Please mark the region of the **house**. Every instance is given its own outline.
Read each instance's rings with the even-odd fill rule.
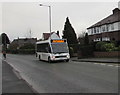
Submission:
[[[18,49],[23,46],[27,44],[35,44],[37,42],[37,38],[17,38],[19,39],[14,39],[9,46],[10,48],[14,49]]]
[[[49,33],[43,33],[42,40],[46,40],[50,39],[51,36],[51,39],[59,39],[60,38],[59,33],[59,31],[56,32],[58,33],[53,32]]]
[[[115,8],[113,11],[113,14],[112,14],[100,21],[93,25],[88,28],[87,27],[89,37],[89,41],[91,42],[104,41],[116,41],[120,46],[120,10],[119,8]]]

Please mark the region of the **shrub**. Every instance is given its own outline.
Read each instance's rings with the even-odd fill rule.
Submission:
[[[33,44],[26,44],[23,46],[19,48],[21,49],[35,49],[35,45]]]
[[[120,46],[119,44],[118,51],[120,51]]]
[[[74,52],[73,48],[71,47],[69,47],[69,51],[71,58],[73,56]]]
[[[96,47],[97,52],[98,51],[102,51],[103,45],[107,44],[105,43],[107,42],[101,42],[103,41],[99,42],[98,42],[95,47]]]
[[[89,57],[93,56],[93,52],[94,50],[93,45],[79,45],[79,50],[77,51],[81,51],[81,53],[83,57]]]
[[[7,49],[7,53],[16,54],[18,54],[18,50],[16,49]]]
[[[70,44],[69,47],[73,49],[74,53],[77,53],[78,49],[78,44]]]
[[[107,51],[108,52],[113,51],[117,51],[118,50],[117,46],[116,48],[114,43],[101,42],[98,42],[96,45],[96,50],[99,51]]]
[[[116,50],[115,49],[115,45],[112,43],[107,43],[101,46],[101,48],[102,51],[108,51],[108,52]]]
[[[18,52],[20,54],[34,54],[35,52],[35,50],[33,49],[19,49]]]

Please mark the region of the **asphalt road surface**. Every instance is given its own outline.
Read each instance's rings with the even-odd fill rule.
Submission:
[[[77,62],[71,61],[67,63],[65,62],[59,62],[51,64],[48,63],[43,61],[39,61],[34,55],[7,55],[7,59],[6,61],[18,71],[20,72],[20,76],[26,80],[38,93],[118,93],[118,67],[116,66],[104,65],[100,65],[96,63],[84,62]]]

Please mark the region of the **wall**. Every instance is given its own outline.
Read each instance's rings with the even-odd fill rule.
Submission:
[[[101,57],[99,58],[104,57],[120,57],[120,51],[114,51],[110,52],[94,52],[94,57]]]

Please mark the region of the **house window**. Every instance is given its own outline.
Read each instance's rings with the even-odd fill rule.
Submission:
[[[110,41],[110,38],[108,37],[104,37],[103,36],[102,41]]]
[[[106,30],[108,33],[109,29],[109,25],[106,25]]]
[[[97,27],[97,33],[99,33],[99,27]]]
[[[91,34],[93,34],[93,29],[91,29]]]
[[[111,30],[114,30],[114,24],[111,24]]]
[[[105,26],[103,26],[102,29],[103,32],[105,32]]]
[[[96,33],[96,28],[94,28],[94,33]]]

